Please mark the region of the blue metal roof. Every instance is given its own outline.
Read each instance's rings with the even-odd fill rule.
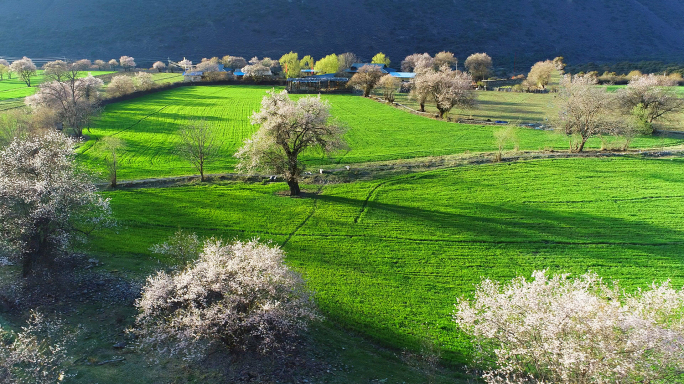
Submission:
[[[244,73],[240,71],[238,71],[233,73],[235,74],[233,75],[238,76],[244,76]]]
[[[410,79],[415,78],[416,74],[412,72],[390,72],[389,74],[394,77],[402,79]]]
[[[184,71],[183,76],[202,76],[203,74],[203,72],[201,71],[197,71],[193,72],[185,72]]]

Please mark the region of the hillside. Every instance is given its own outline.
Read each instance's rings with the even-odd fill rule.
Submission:
[[[498,66],[511,70],[516,62],[518,72],[535,60],[563,55],[570,63],[652,59],[668,61],[684,59],[684,18],[684,3],[677,0],[511,0],[464,1],[460,0],[403,0],[391,1],[349,0],[255,0],[248,2],[240,0],[208,1],[196,4],[175,0],[121,1],[89,0],[37,0],[29,2],[17,0],[0,0],[0,56],[14,57],[24,55],[39,57],[51,56],[82,57],[107,59],[132,54],[142,66],[154,60],[186,56],[196,60],[202,57],[230,54],[250,57],[256,55],[278,57],[290,49],[317,57],[333,52],[353,51],[365,59],[382,50],[397,62],[406,55],[414,52],[452,50],[461,60],[474,51],[486,51],[496,58]]]

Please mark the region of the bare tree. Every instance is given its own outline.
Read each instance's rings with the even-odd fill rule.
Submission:
[[[110,186],[114,189],[117,185],[117,175],[118,167],[117,156],[117,152],[121,149],[125,147],[124,141],[115,136],[108,136],[101,139],[102,143],[104,147],[105,151],[109,153],[109,158],[104,158],[108,169],[108,177],[110,182]]]
[[[362,91],[364,97],[368,97],[379,81],[383,74],[382,70],[378,66],[368,65],[364,65],[354,74],[347,85],[353,87]]]
[[[596,78],[589,76],[579,76],[565,75],[562,79],[558,100],[559,116],[557,124],[570,138],[570,151],[575,152],[581,152],[589,138],[596,135],[609,134],[618,134],[623,131],[626,123],[617,118],[613,112],[615,108],[615,97],[603,88],[595,87]]]
[[[385,100],[390,103],[393,103],[395,99],[395,94],[402,82],[397,78],[389,74],[385,74],[378,82],[378,86],[383,92],[383,96]]]
[[[29,88],[31,85],[31,77],[36,75],[37,69],[35,65],[31,59],[24,56],[22,59],[14,61],[9,67],[10,72],[17,74],[27,85]]]
[[[556,70],[556,65],[550,60],[536,62],[532,67],[527,77],[527,81],[531,84],[535,85],[539,89],[545,89],[549,83],[554,70]]]
[[[80,170],[75,161],[74,141],[57,132],[51,131],[40,136],[23,139],[16,139],[0,152],[0,197],[0,242],[10,246],[22,264],[24,277],[28,276],[36,266],[41,264],[49,266],[62,253],[77,234],[88,234],[101,225],[109,223],[110,210],[108,200],[103,199],[96,193],[97,189],[90,176]]]
[[[214,130],[207,122],[203,120],[191,122],[180,130],[179,135],[181,140],[178,147],[179,153],[182,157],[190,162],[200,174],[201,181],[205,181],[205,177],[204,172],[206,163],[212,161],[217,152],[219,147]]]
[[[290,196],[300,195],[299,180],[305,166],[299,161],[299,155],[308,148],[318,148],[328,153],[343,147],[343,127],[331,121],[330,106],[328,102],[322,100],[318,97],[305,97],[295,101],[291,100],[286,91],[277,92],[273,89],[263,98],[260,111],[253,114],[251,123],[261,125],[260,129],[241,147],[235,155],[239,160],[237,169],[242,172],[249,172],[257,170],[262,170],[284,175],[290,189]]]
[[[649,134],[653,133],[653,124],[655,121],[676,113],[684,109],[684,99],[678,96],[677,92],[673,87],[677,83],[667,76],[649,75],[643,76],[634,76],[626,87],[618,91],[618,100],[622,109],[626,112],[632,114],[637,120],[642,131]]]
[[[469,56],[466,60],[464,64],[475,81],[480,81],[485,79],[489,74],[491,70],[492,66],[492,60],[490,56],[485,53],[476,53]]]
[[[351,52],[348,52],[338,55],[339,65],[338,72],[342,72],[350,68],[351,68],[351,66],[359,61],[358,57],[353,53]]]

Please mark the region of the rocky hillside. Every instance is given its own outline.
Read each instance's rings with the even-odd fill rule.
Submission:
[[[0,56],[12,57],[26,55],[37,57],[60,56],[110,59],[124,55],[134,55],[143,66],[156,59],[197,58],[229,54],[250,57],[255,55],[277,57],[289,50],[318,57],[333,52],[352,51],[365,59],[380,51],[387,53],[396,63],[412,52],[451,50],[461,59],[476,51],[486,51],[495,58],[499,67],[519,70],[535,60],[563,55],[571,63],[651,59],[669,61],[684,60],[684,3],[680,0],[383,0],[207,0],[198,3],[176,0],[31,0],[0,0]]]

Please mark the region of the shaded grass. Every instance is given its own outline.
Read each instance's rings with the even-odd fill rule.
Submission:
[[[473,166],[396,177],[375,181],[325,186],[318,197],[294,199],[277,196],[277,192],[288,189],[284,184],[259,184],[223,183],[159,189],[124,190],[105,193],[112,199],[113,211],[122,224],[118,232],[100,232],[88,248],[106,258],[116,268],[135,268],[156,263],[148,247],[163,240],[180,227],[205,236],[246,239],[257,237],[285,245],[289,263],[304,274],[317,295],[319,305],[330,319],[392,346],[415,348],[423,325],[435,330],[433,337],[451,362],[466,362],[470,345],[449,318],[458,297],[470,294],[482,275],[499,280],[530,274],[535,268],[577,274],[591,270],[608,279],[618,279],[628,290],[670,277],[676,287],[683,284],[684,185],[680,176],[684,170],[684,159],[647,160],[628,159],[567,159]]]
[[[232,156],[242,144],[257,129],[248,122],[251,114],[260,107],[260,101],[270,87],[256,86],[200,86],[179,88],[150,95],[135,100],[108,105],[104,113],[87,133],[92,138],[79,149],[80,161],[95,170],[103,172],[107,154],[97,142],[102,137],[116,135],[127,144],[118,156],[120,168],[119,176],[121,180],[196,174],[195,170],[189,164],[178,157],[176,148],[179,142],[177,131],[193,119],[204,119],[214,127],[221,142],[220,154],[206,168],[207,173],[233,172],[236,161]],[[371,100],[351,95],[325,95],[324,99],[331,102],[333,116],[349,128],[345,136],[349,149],[335,154],[329,159],[314,151],[304,153],[301,158],[307,165],[348,164],[475,152],[494,151],[496,147],[493,133],[501,127],[456,124],[426,118]],[[516,131],[520,150],[567,149],[567,137],[555,133],[521,128]],[[683,140],[643,137],[634,139],[632,147],[653,147],[679,144]],[[596,149],[601,147],[600,139],[592,138],[586,147]]]

